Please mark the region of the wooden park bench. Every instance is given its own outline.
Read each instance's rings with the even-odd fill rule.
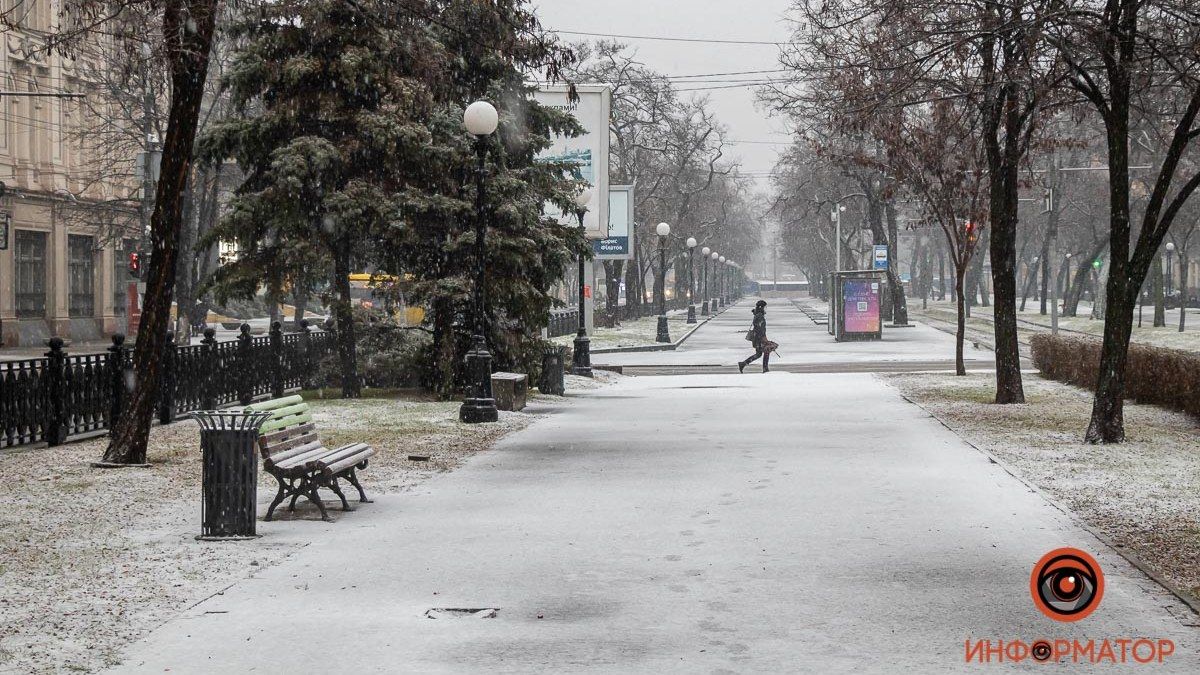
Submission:
[[[247,411],[273,412],[273,416],[260,428],[259,447],[264,463],[264,469],[278,481],[278,491],[263,520],[270,521],[277,506],[290,495],[289,511],[293,511],[298,497],[303,496],[319,508],[323,521],[331,520],[318,493],[320,487],[330,488],[339,498],[345,511],[352,510],[338,483],[338,479],[345,479],[358,490],[361,502],[370,503],[356,475],[356,471],[366,468],[369,458],[377,451],[363,443],[354,443],[331,450],[326,448],[319,439],[312,418],[310,407],[299,394],[287,397],[259,402],[246,407]]]
[[[498,410],[513,411],[520,411],[526,406],[528,386],[528,379],[526,374],[500,372],[494,372],[491,377],[494,398]]]

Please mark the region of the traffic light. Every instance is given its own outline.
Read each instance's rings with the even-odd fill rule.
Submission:
[[[966,240],[969,245],[973,246],[976,244],[978,237],[978,230],[976,224],[971,221],[967,221],[965,225],[965,230]]]
[[[144,278],[144,254],[140,251],[131,251],[128,255],[128,272],[131,278],[140,280]]]
[[[1095,259],[1092,264],[1093,267],[1098,270],[1102,267],[1103,263],[1101,259]]]

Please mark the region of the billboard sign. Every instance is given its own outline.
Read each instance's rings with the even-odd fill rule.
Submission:
[[[609,135],[611,104],[611,90],[605,85],[577,85],[575,89],[579,98],[573,102],[569,100],[569,88],[565,85],[543,85],[535,94],[535,99],[544,106],[565,111],[574,115],[584,131],[581,135],[572,138],[557,136],[553,138],[551,146],[538,155],[540,160],[561,162],[569,166],[568,171],[575,179],[584,181],[593,187],[593,198],[584,219],[584,226],[588,237],[595,239],[607,236],[609,201],[600,197],[609,194]],[[562,214],[555,206],[547,204],[544,211],[567,226],[579,226],[575,214]]]
[[[624,260],[632,258],[634,204],[633,186],[611,186],[609,192],[608,224],[607,231],[603,237],[592,241],[596,260]]]
[[[881,331],[880,294],[880,282],[869,278],[852,278],[843,280],[843,293],[844,333],[877,333]]]

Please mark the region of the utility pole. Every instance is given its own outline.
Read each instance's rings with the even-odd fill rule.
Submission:
[[[772,242],[772,263],[773,269],[772,273],[773,283],[773,290],[778,291],[779,276],[778,273],[778,251],[779,243],[777,239],[773,237]]]
[[[1050,186],[1047,192],[1045,210],[1048,217],[1047,224],[1047,235],[1042,254],[1043,287],[1042,292],[1043,301],[1042,312],[1045,313],[1045,300],[1047,293],[1049,298],[1052,334],[1057,335],[1059,331],[1058,288],[1060,277],[1059,271],[1051,267],[1061,265],[1055,244],[1058,222],[1058,197],[1059,177],[1057,156],[1053,156],[1050,171]]]

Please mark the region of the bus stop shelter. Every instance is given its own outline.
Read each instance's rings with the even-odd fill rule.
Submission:
[[[885,281],[886,272],[867,270],[853,270],[830,273],[830,311],[828,330],[837,342],[876,340],[882,340],[882,291]]]

